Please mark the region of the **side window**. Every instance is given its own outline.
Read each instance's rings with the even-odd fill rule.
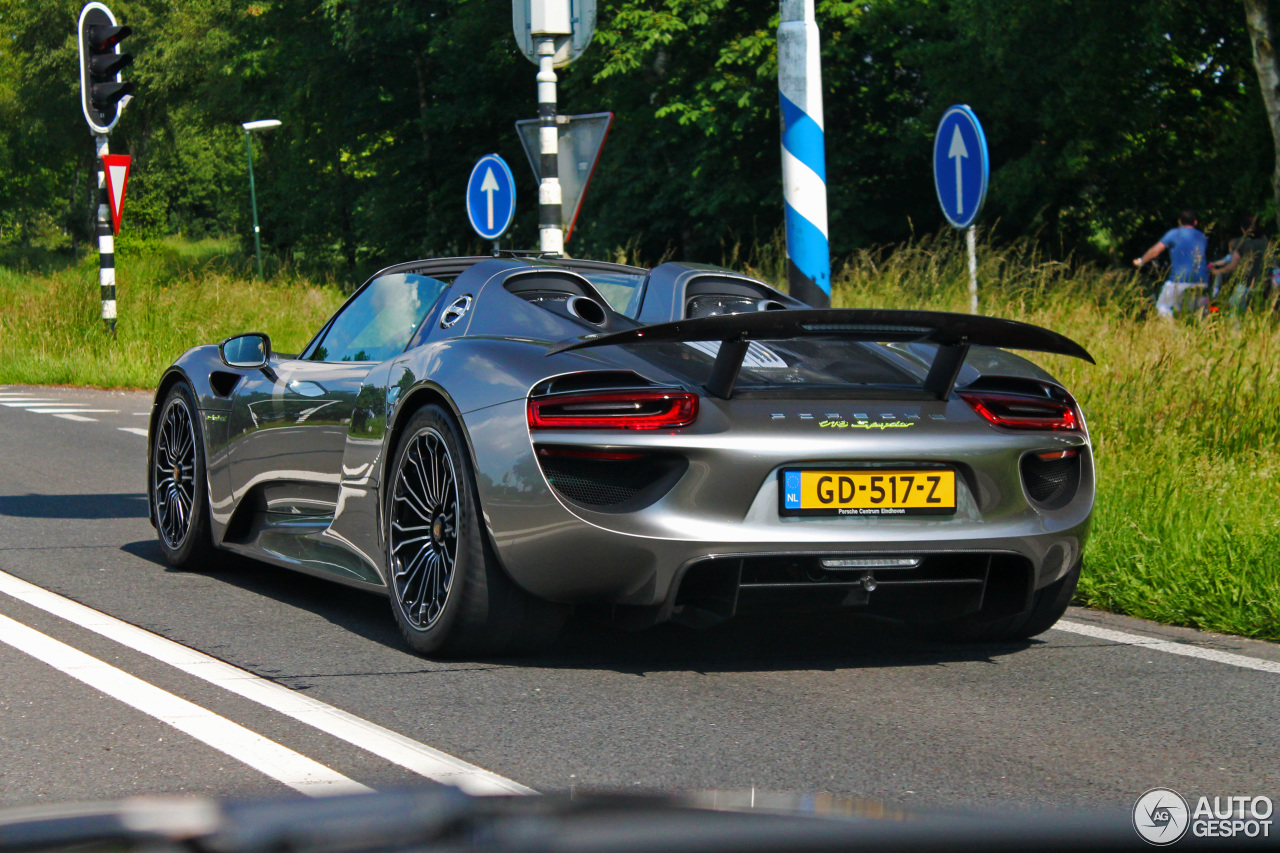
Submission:
[[[331,362],[382,361],[401,353],[416,330],[449,284],[441,280],[411,273],[399,273],[380,277],[370,282],[353,301],[347,304],[308,356],[309,360]]]

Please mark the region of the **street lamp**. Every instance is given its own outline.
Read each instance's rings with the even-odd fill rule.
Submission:
[[[269,130],[281,126],[282,121],[274,119],[265,119],[246,122],[241,125],[245,134],[251,201],[255,247],[255,254],[259,279],[263,277],[263,272],[261,256],[260,235],[256,205],[256,195],[253,170],[252,149],[249,135],[251,131]]]

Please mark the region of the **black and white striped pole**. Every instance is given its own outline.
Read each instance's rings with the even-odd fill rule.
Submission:
[[[558,50],[573,34],[570,0],[533,0],[530,7],[530,34],[535,44],[538,63],[537,84],[541,177],[539,189],[539,231],[541,252],[560,255],[564,254],[564,239],[562,227],[562,193],[558,174],[557,77],[555,71],[555,59]]]
[[[562,226],[562,194],[558,173],[558,129],[556,121],[557,97],[557,79],[552,62],[556,51],[555,40],[552,36],[538,39],[539,70],[537,76],[541,180],[539,187],[539,218],[540,252],[561,255],[565,252]]]
[[[573,220],[564,209],[564,200],[559,173],[559,131],[561,120],[557,113],[557,78],[555,69],[570,64],[580,56],[593,38],[596,16],[596,0],[513,0],[513,30],[522,53],[537,66],[538,126],[537,164],[539,184],[539,248],[542,253],[563,255],[565,242],[563,222]],[[526,148],[532,161],[533,150]]]
[[[103,158],[110,154],[107,134],[95,134],[97,173],[97,197],[96,230],[99,254],[99,278],[101,297],[101,315],[105,325],[114,340],[116,334],[116,319],[117,315],[114,246],[114,238],[106,176],[106,165]]]

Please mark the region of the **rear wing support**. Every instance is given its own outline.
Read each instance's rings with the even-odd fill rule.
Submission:
[[[924,382],[924,389],[943,401],[948,400],[957,380],[969,349],[968,341],[959,344],[939,346],[934,360],[931,364]]]
[[[712,341],[721,343],[705,388],[712,396],[729,400],[752,340],[776,340],[809,337],[834,337],[854,341],[886,343],[915,342],[937,344],[937,353],[924,379],[924,390],[942,400],[948,400],[971,346],[990,346],[1073,356],[1094,364],[1094,359],[1084,348],[1067,337],[1032,324],[984,316],[927,311],[806,309],[721,315],[650,325],[608,334],[595,334],[549,346],[546,355],[599,346],[648,343]]]
[[[730,399],[732,390],[742,366],[750,343],[743,339],[723,341],[715,358],[710,377],[703,387],[713,396],[723,399]]]

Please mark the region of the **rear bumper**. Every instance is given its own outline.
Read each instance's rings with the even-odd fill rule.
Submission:
[[[607,446],[587,435],[538,435],[539,444],[574,444],[677,453],[689,462],[678,481],[662,497],[635,511],[603,512],[571,501],[550,486],[526,438],[516,439],[497,411],[468,427],[477,449],[478,486],[487,526],[500,559],[514,581],[530,593],[556,602],[621,605],[649,609],[653,619],[678,618],[695,576],[722,576],[711,586],[725,587],[725,576],[771,562],[797,561],[800,575],[825,559],[902,555],[922,558],[916,577],[872,572],[880,588],[869,591],[869,603],[907,595],[909,589],[960,592],[962,587],[990,588],[989,580],[1017,574],[1026,596],[1060,578],[1080,557],[1087,538],[1094,499],[1094,472],[1086,433],[1023,434],[995,431],[956,402],[937,404],[949,419],[945,429],[925,423],[910,441],[869,434],[742,435],[706,415],[705,434],[685,432],[660,436],[611,435]],[[945,465],[957,471],[956,512],[951,515],[808,517],[780,516],[778,471],[790,466],[900,466],[915,463]],[[1082,462],[1073,497],[1061,505],[1036,504],[1028,495],[1019,474],[1020,461],[1030,453],[1078,447]],[[802,605],[811,598],[857,606],[862,598],[853,581],[828,578],[818,571],[818,580],[801,580],[790,587],[734,582],[744,608],[750,599]],[[895,584],[895,580],[956,580],[954,584]],[[945,562],[954,578],[929,575]]]
[[[1057,529],[1018,532],[970,531],[968,536],[925,536],[893,537],[882,520],[877,530],[857,523],[865,519],[839,519],[850,523],[845,536],[833,536],[829,526],[823,526],[824,536],[786,541],[707,541],[627,536],[571,518],[521,535],[494,536],[501,557],[512,579],[534,595],[562,602],[626,605],[657,609],[646,618],[655,622],[679,616],[687,606],[727,615],[754,606],[862,606],[891,599],[924,603],[938,596],[982,595],[990,580],[1018,576],[1016,584],[1028,594],[1061,578],[1080,557],[1090,528],[1088,515],[1077,523]],[[916,568],[828,570],[822,562],[896,556],[920,559]],[[696,599],[699,583],[712,586],[711,597],[733,599],[727,613]],[[870,574],[876,587],[867,591],[861,580]]]

